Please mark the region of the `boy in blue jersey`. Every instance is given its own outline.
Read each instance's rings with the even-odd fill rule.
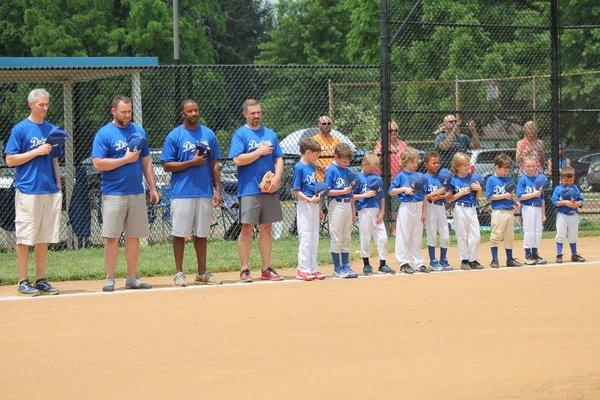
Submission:
[[[470,168],[470,157],[464,153],[458,152],[453,156],[451,164],[451,171],[454,176],[451,181],[453,195],[449,198],[449,202],[454,202],[453,216],[453,220],[460,260],[460,267],[462,270],[483,269],[483,265],[478,260],[477,247],[480,240],[480,227],[477,214],[478,199],[481,195],[483,190],[479,182],[475,181],[469,172]]]
[[[577,243],[579,219],[579,208],[581,208],[584,200],[580,190],[574,183],[575,179],[575,171],[571,166],[567,166],[560,170],[560,185],[556,186],[553,192],[551,201],[557,211],[556,222],[556,251],[557,249],[556,263],[563,263],[563,245],[565,240],[568,240],[571,252],[571,262],[585,262],[585,259],[577,252]]]
[[[387,237],[386,228],[383,220],[385,213],[385,200],[383,188],[383,182],[380,175],[380,161],[378,156],[373,153],[368,153],[363,157],[362,164],[362,171],[357,176],[357,184],[354,191],[353,199],[355,202],[355,207],[358,213],[361,258],[363,258],[363,273],[366,275],[371,275],[373,270],[369,260],[371,238],[373,238],[377,248],[379,260],[379,264],[378,268],[379,272],[386,274],[395,274],[395,271],[387,265]]]
[[[295,164],[292,176],[292,191],[298,200],[296,205],[298,240],[298,265],[295,279],[307,281],[318,279],[324,279],[325,275],[319,271],[317,258],[319,241],[319,225],[321,212],[320,205],[321,194],[317,193],[316,168],[315,164],[319,157],[321,150],[321,145],[312,138],[302,138],[299,143],[301,155],[301,159]]]
[[[389,196],[399,196],[400,203],[397,215],[396,225],[395,256],[402,272],[412,274],[416,270],[424,273],[428,273],[432,270],[424,264],[421,252],[423,225],[427,211],[427,202],[424,202],[426,186],[425,178],[416,171],[419,160],[419,155],[416,149],[409,147],[401,154],[400,159],[403,169],[395,178],[389,188]]]
[[[543,190],[535,187],[535,182],[538,176],[536,172],[537,168],[537,159],[533,156],[527,155],[523,157],[523,166],[524,174],[519,177],[517,188],[517,197],[521,204],[522,224],[524,237],[523,243],[525,254],[525,264],[529,265],[542,264],[546,264],[546,261],[539,255],[538,250],[542,237],[543,223],[546,219],[545,210],[545,206]]]
[[[240,221],[242,225],[238,243],[241,264],[240,275],[240,281],[248,283],[254,281],[250,275],[249,258],[253,232],[255,224],[259,226],[259,248],[262,264],[261,280],[277,281],[284,279],[271,267],[272,224],[282,220],[282,214],[278,191],[280,187],[283,170],[283,152],[280,146],[277,136],[273,130],[261,125],[262,111],[260,103],[254,99],[248,99],[243,104],[243,114],[246,120],[246,124],[238,128],[232,136],[229,154],[237,168],[238,181],[237,188],[237,194],[240,200]],[[274,174],[264,192],[259,186],[263,177],[267,172]]]
[[[60,147],[45,142],[54,127],[45,120],[49,106],[49,93],[44,89],[33,89],[28,96],[28,105],[31,111],[29,116],[14,126],[11,132],[5,149],[6,163],[9,167],[16,167],[15,188],[15,207],[16,253],[19,275],[17,294],[23,296],[55,295],[60,292],[45,279],[45,271],[47,267],[48,243],[58,243],[62,200],[59,159],[62,154]],[[29,281],[27,271],[29,246],[35,246],[36,264],[36,280],[34,284]]]
[[[325,181],[329,189],[328,196],[329,200],[328,209],[328,223],[331,243],[330,250],[334,266],[334,275],[343,278],[355,278],[359,275],[351,269],[349,262],[349,255],[351,243],[352,220],[354,213],[352,201],[352,194],[354,174],[348,167],[352,158],[352,151],[349,145],[340,142],[334,149],[335,158],[333,163],[325,170]]]
[[[125,253],[127,264],[127,278],[125,284],[126,289],[148,289],[152,286],[144,282],[137,276],[140,238],[150,236],[145,193],[142,184],[142,174],[150,190],[150,200],[156,204],[160,199],[156,188],[153,169],[145,132],[142,127],[132,122],[132,100],[124,96],[115,96],[110,109],[113,120],[98,130],[94,139],[92,151],[93,168],[101,173],[102,212],[103,218],[102,235],[105,239],[105,264],[107,275],[102,291],[113,292],[115,285],[115,272],[118,255],[118,243],[123,230],[125,235]],[[131,147],[129,142],[137,144]]]
[[[164,170],[171,173],[171,204],[173,247],[176,272],[174,279],[174,285],[182,287],[186,286],[183,264],[185,238],[193,234],[197,265],[196,284],[222,284],[206,268],[207,240],[211,223],[211,211],[213,206],[220,206],[221,199],[220,171],[218,161],[221,157],[221,152],[214,132],[209,128],[199,123],[199,108],[195,100],[187,99],[181,103],[181,113],[184,123],[171,131],[166,137],[160,158],[164,163]]]
[[[453,194],[449,188],[451,176],[448,170],[444,169],[446,177],[442,177],[440,173],[440,165],[441,161],[440,156],[437,152],[429,152],[424,156],[424,161],[426,169],[425,177],[427,181],[427,190],[426,199],[428,204],[427,209],[427,216],[425,220],[425,224],[427,239],[428,251],[430,262],[430,266],[433,271],[447,271],[454,269],[447,259],[447,252],[449,241],[449,231],[446,210],[447,199]],[[440,257],[438,262],[435,256],[436,237],[439,233],[440,241]]]
[[[515,183],[510,175],[512,166],[512,160],[507,154],[501,153],[494,158],[494,169],[495,173],[488,178],[486,184],[486,196],[488,197],[492,211],[491,216],[491,231],[490,236],[492,260],[490,266],[492,268],[499,268],[498,247],[499,243],[503,241],[506,254],[506,267],[521,267],[522,265],[519,261],[514,258],[512,250],[514,238],[514,213],[519,207],[519,203],[513,200],[513,194],[515,187]]]

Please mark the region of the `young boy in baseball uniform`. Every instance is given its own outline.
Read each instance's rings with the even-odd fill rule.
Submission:
[[[523,243],[525,254],[525,264],[529,265],[542,264],[546,264],[546,261],[539,255],[538,250],[542,237],[543,223],[546,219],[545,210],[545,206],[543,190],[536,187],[535,183],[538,176],[537,171],[537,159],[530,155],[526,155],[523,159],[523,166],[524,174],[519,177],[517,188],[517,196],[521,204],[522,223],[524,235]]]
[[[301,157],[294,167],[292,178],[292,191],[298,200],[296,208],[297,214],[297,227],[299,243],[298,252],[298,265],[296,275],[296,279],[307,281],[318,279],[324,279],[325,275],[318,270],[317,258],[319,241],[320,203],[321,195],[317,193],[316,170],[315,164],[319,157],[322,146],[312,138],[304,138],[299,142]]]
[[[577,244],[579,217],[579,209],[582,205],[584,200],[578,187],[574,184],[575,176],[575,172],[572,167],[567,166],[560,170],[560,185],[555,187],[551,200],[557,211],[556,222],[556,248],[557,252],[556,263],[563,263],[563,243],[568,239],[571,252],[571,262],[584,262],[585,260],[577,251]]]
[[[390,196],[398,196],[401,202],[398,211],[396,225],[395,252],[396,258],[402,272],[412,274],[416,270],[420,272],[427,273],[431,271],[423,262],[421,251],[423,225],[427,211],[427,202],[423,202],[425,195],[425,178],[416,171],[419,160],[419,155],[416,149],[408,147],[401,155],[400,159],[403,169],[395,178],[390,187],[389,192]],[[422,178],[422,183],[416,184]]]
[[[466,153],[456,152],[452,159],[451,166],[451,171],[454,176],[451,181],[453,195],[449,200],[454,203],[453,216],[453,221],[455,230],[460,260],[460,268],[464,270],[477,269],[482,269],[483,267],[478,261],[477,246],[480,240],[480,225],[478,220],[477,211],[478,199],[482,193],[482,188],[480,184],[472,179],[472,174],[469,173],[470,167],[470,158]]]
[[[490,236],[492,260],[490,266],[492,268],[500,268],[498,253],[499,244],[503,241],[506,254],[506,267],[522,267],[521,263],[513,257],[514,225],[514,213],[516,208],[518,212],[519,203],[514,201],[513,197],[516,184],[510,175],[512,167],[512,160],[507,154],[501,153],[494,158],[494,169],[495,173],[487,179],[486,186],[486,195],[490,202],[491,210],[491,232]]]
[[[359,226],[360,248],[361,256],[363,259],[363,273],[366,275],[371,275],[373,270],[369,260],[371,239],[375,241],[379,258],[379,272],[387,274],[394,274],[395,272],[392,268],[388,266],[386,261],[387,255],[387,236],[386,229],[383,219],[385,212],[385,199],[383,189],[383,182],[380,173],[380,161],[378,156],[373,153],[367,153],[362,160],[362,170],[357,176],[357,183],[353,197],[358,214]]]

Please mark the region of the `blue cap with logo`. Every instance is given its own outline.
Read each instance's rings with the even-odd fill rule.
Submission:
[[[128,147],[130,151],[142,150],[143,147],[146,143],[146,139],[139,135],[135,134],[130,137],[128,144]]]
[[[54,127],[50,132],[46,140],[46,144],[47,142],[53,146],[57,146],[63,144],[66,140],[68,135],[67,134],[66,129],[65,131],[63,127]]]

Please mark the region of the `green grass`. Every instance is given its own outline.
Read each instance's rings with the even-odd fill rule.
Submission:
[[[50,251],[47,278],[52,281],[101,279],[105,277],[102,247],[92,247],[75,251]],[[139,271],[140,276],[162,276],[174,274],[174,268],[171,243],[158,243],[141,248]],[[236,271],[239,267],[239,260],[236,243],[222,240],[209,241],[208,250],[208,269],[214,272]],[[273,241],[272,264],[274,268],[294,268],[297,264],[297,250],[298,242],[296,237],[288,237]],[[17,270],[14,252],[0,252],[0,285],[13,284],[17,283]],[[185,252],[184,265],[186,273],[195,273],[195,257],[192,243],[187,243]],[[329,251],[329,237],[322,237],[320,241],[318,262],[324,265],[331,263]],[[594,221],[580,226],[580,237],[589,236],[600,236],[600,221]],[[251,264],[254,268],[260,267],[260,259],[255,240],[252,247]],[[351,260],[359,260],[358,247],[358,235],[354,231],[352,243]],[[121,247],[117,269],[119,277],[125,277],[125,266],[123,250]],[[30,253],[29,266],[29,273],[31,277],[35,276],[33,253]],[[481,232],[481,243],[489,242],[489,232]],[[555,232],[543,232],[543,238],[554,238]],[[394,238],[390,236],[388,250],[393,252],[394,244]],[[451,246],[456,246],[455,236],[451,234]],[[522,233],[516,232],[516,239],[522,239]],[[374,247],[371,254],[376,255]],[[391,265],[394,260],[389,260]]]

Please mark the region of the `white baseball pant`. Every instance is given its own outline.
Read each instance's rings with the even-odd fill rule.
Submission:
[[[447,248],[449,241],[449,231],[445,205],[437,205],[429,202],[427,212],[427,216],[425,221],[425,225],[427,237],[427,242],[428,246],[436,247],[436,238],[439,233],[440,240],[440,247]]]
[[[331,242],[330,243],[330,253],[349,253],[351,244],[352,218],[351,202],[338,202],[334,200],[329,201],[328,214],[328,224]]]
[[[383,222],[377,224],[376,221],[377,216],[380,211],[380,208],[366,208],[358,211],[359,226],[360,246],[361,258],[370,257],[370,247],[371,237],[374,240],[378,251],[379,260],[387,260],[387,235],[385,225]]]
[[[577,242],[578,234],[579,214],[568,215],[561,213],[557,213],[556,220],[556,243],[565,243],[565,238],[569,244]]]
[[[542,217],[542,207],[536,207],[528,205],[523,205],[521,210],[523,231],[523,248],[527,249],[534,248],[538,248],[541,242],[543,226]]]
[[[480,227],[477,215],[476,207],[466,207],[456,204],[453,211],[453,220],[460,260],[467,260],[471,262],[477,260],[477,247],[480,240]]]
[[[309,273],[318,270],[317,258],[319,241],[320,219],[320,204],[309,203],[299,199],[296,207],[297,213],[297,227],[299,243],[298,250],[298,271]]]
[[[396,260],[400,266],[407,263],[417,268],[423,264],[423,258],[421,253],[421,249],[423,229],[422,221],[421,223],[423,202],[402,202],[398,209],[396,225],[395,252]]]

